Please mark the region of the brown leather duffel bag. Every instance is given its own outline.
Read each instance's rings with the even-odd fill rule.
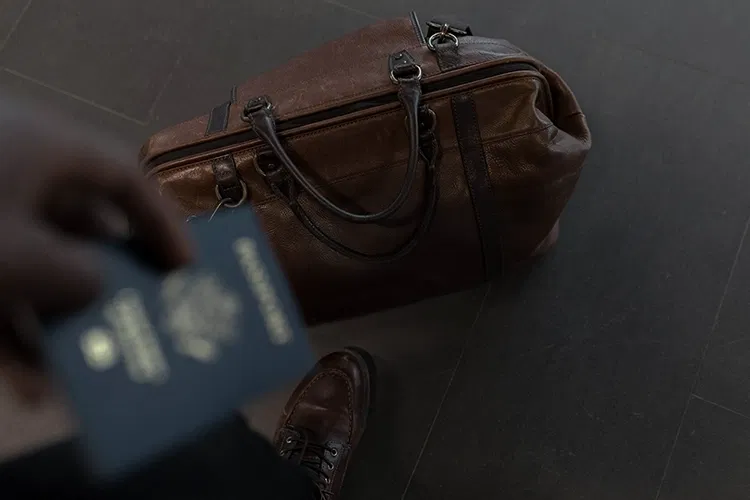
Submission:
[[[586,121],[571,91],[557,74],[506,41],[473,36],[469,27],[437,21],[428,23],[425,33],[413,14],[406,18],[382,22],[322,46],[232,90],[230,99],[207,114],[155,134],[142,149],[142,167],[189,215],[251,203],[267,231],[310,324],[364,313],[475,285],[500,273],[504,267],[530,258],[557,228],[556,223],[575,186],[591,140]]]

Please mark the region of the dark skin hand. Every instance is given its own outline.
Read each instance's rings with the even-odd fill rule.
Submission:
[[[37,349],[38,319],[78,311],[99,296],[102,276],[93,242],[124,236],[156,265],[166,270],[187,264],[191,258],[191,248],[183,229],[183,221],[175,210],[141,174],[133,162],[123,161],[114,146],[73,124],[19,104],[0,100],[0,328],[0,376],[5,376],[16,393],[25,401],[36,401],[46,388],[46,379]]]

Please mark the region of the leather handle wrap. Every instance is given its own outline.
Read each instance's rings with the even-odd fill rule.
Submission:
[[[410,148],[407,169],[404,181],[399,192],[389,205],[380,211],[372,213],[354,213],[337,205],[327,197],[305,177],[286,152],[276,133],[275,123],[270,102],[264,98],[253,99],[247,105],[243,114],[243,119],[251,124],[254,131],[269,147],[292,178],[299,184],[300,188],[331,213],[345,220],[355,223],[371,223],[383,220],[394,215],[407,201],[416,177],[420,154],[419,139],[419,106],[421,98],[421,88],[418,77],[400,78],[398,97],[406,114],[407,119]]]

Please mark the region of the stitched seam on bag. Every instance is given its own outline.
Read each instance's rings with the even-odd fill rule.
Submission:
[[[479,130],[478,119],[475,104],[473,97],[470,93],[465,94],[470,99],[469,103],[472,119],[471,129],[476,128],[476,132],[479,139],[478,148],[485,166],[484,172],[479,174],[483,174],[487,181],[490,181],[486,169],[486,158],[484,154],[484,146],[481,137],[481,131]],[[478,224],[482,241],[484,245],[484,233],[480,217],[480,210],[475,207]],[[469,144],[469,149],[472,149],[471,144]],[[486,262],[487,256],[486,255],[485,260]]]
[[[327,101],[323,103],[295,109],[295,111],[279,117],[285,119],[297,116],[300,111],[308,111],[312,113],[325,108],[332,104],[335,104],[356,98],[364,95],[381,93],[390,88],[390,85],[386,85],[358,93],[349,95],[332,101]],[[464,41],[463,44],[477,44],[482,43],[494,45],[505,45],[495,41]],[[496,59],[496,56],[485,59],[481,59],[465,66],[463,68],[469,67],[490,60]],[[421,48],[425,46],[421,44],[414,46],[410,46],[404,49],[406,51],[417,48]],[[523,55],[530,57],[524,52],[519,49],[519,53],[514,55]],[[239,91],[235,90],[235,99],[238,92]],[[230,135],[237,132],[231,132],[226,135]]]
[[[323,103],[295,109],[295,114],[300,111],[311,110],[328,107],[329,105],[365,95],[373,93],[377,93],[390,87],[390,85],[386,85],[358,93],[349,95],[332,101],[327,101]],[[509,43],[511,42],[504,43],[500,41],[489,39],[484,39],[480,40],[472,41],[469,40],[460,42],[464,45],[479,44],[496,45],[518,49],[518,53],[512,55],[524,55],[526,53]],[[412,45],[402,50],[407,50],[424,47],[421,43],[418,45]],[[476,64],[474,63],[470,63],[467,67]],[[372,59],[369,62],[376,60]],[[493,59],[498,57],[494,56]],[[291,116],[289,115],[282,115],[285,116]]]
[[[485,167],[482,171],[482,173],[489,186],[491,186],[487,163],[484,144],[486,143],[482,139],[481,134],[481,130],[479,126],[478,114],[476,108],[476,104],[471,93],[468,95],[472,97],[471,100],[471,105],[472,117],[475,125],[477,129],[477,133],[479,140],[478,147],[480,156]]]
[[[294,115],[290,114],[281,116],[295,116],[299,111],[314,110],[327,107],[330,105],[364,95],[378,93],[386,89],[391,88],[391,84],[382,86],[355,94],[351,94],[341,98],[323,103],[295,109]],[[527,55],[526,53],[514,46],[509,42],[505,43],[490,39],[484,39],[475,41],[461,41],[462,45],[480,44],[495,45],[517,49],[518,53],[508,55]],[[417,48],[421,48],[424,46],[420,43],[419,45],[412,45],[402,50],[406,51]],[[486,61],[483,59],[478,61],[470,63],[462,67],[467,67]],[[486,58],[486,60],[498,59],[496,55]],[[450,69],[458,68],[458,66]],[[375,61],[373,59],[369,61]]]
[[[470,106],[472,117],[472,128],[476,128],[478,142],[475,146],[478,150],[478,154],[480,157],[480,168],[481,172],[478,172],[484,179],[486,186],[485,190],[488,191],[490,196],[494,198],[493,188],[489,174],[489,168],[485,151],[485,144],[482,138],[475,101],[472,94],[468,93],[470,100]],[[497,249],[489,242],[494,241],[487,234],[480,224],[481,240],[483,247],[485,275],[489,280],[494,274],[495,267],[489,265],[490,259],[498,257],[496,256],[487,255],[486,250],[494,251],[499,249],[500,255],[500,267],[501,271],[504,264],[503,245],[497,242]],[[477,219],[480,220],[480,213],[484,209],[486,215],[486,207],[482,204],[480,199],[480,207],[477,211]],[[490,223],[499,221],[493,219],[492,213],[490,216]]]
[[[471,39],[473,40],[460,39],[459,46],[466,45],[477,45],[481,44],[503,46],[515,49],[521,54],[525,54],[522,49],[521,49],[510,42],[505,40],[490,39],[486,38],[480,39]]]
[[[409,16],[413,30],[421,46],[425,46],[424,40],[424,36],[419,25],[418,26],[418,21],[416,17],[416,13],[411,12]]]
[[[490,91],[509,85],[519,79],[526,78],[535,78],[544,84],[546,80],[542,74],[525,74],[523,75],[514,75],[505,79],[498,83],[488,87],[478,87],[473,90]],[[358,123],[365,120],[371,119],[374,115],[369,115],[346,122],[305,133],[293,136],[299,138],[311,137],[317,134],[339,129],[339,128]],[[386,116],[389,114],[400,112],[400,108],[380,114],[376,116]],[[227,154],[236,154],[253,149],[253,148],[242,149]],[[226,136],[239,132],[235,131]],[[445,98],[449,96],[442,96],[440,99]],[[176,173],[180,170],[174,170]],[[308,108],[300,108],[303,110]]]
[[[504,141],[543,131],[555,126],[554,122],[546,125],[505,135],[500,135],[483,140],[483,144],[493,144]],[[352,178],[404,164],[407,161],[403,160],[392,164],[362,171],[328,180],[328,184],[334,184],[342,180],[348,180]],[[154,177],[159,177],[166,174],[173,175],[188,170],[205,166],[210,166],[212,160],[207,160],[194,164],[190,164],[156,173]],[[228,153],[235,156],[250,152],[257,150],[263,150],[264,146],[255,146],[253,147]],[[457,149],[457,146],[443,148],[443,151],[453,151]]]
[[[392,87],[392,82],[391,84],[378,87],[353,94],[349,94],[338,99],[326,101],[325,102],[295,109],[294,112],[286,115],[281,115],[281,117],[296,116],[301,111],[308,111],[313,112],[316,110],[329,107],[330,105],[345,101],[365,95],[372,94],[376,94]],[[401,50],[406,51],[422,47],[421,43],[420,45],[411,45]],[[372,59],[367,62],[374,62],[376,59]]]
[[[386,116],[399,113],[403,111],[400,107],[393,110],[357,118],[353,120],[330,126],[319,128],[321,129],[294,135],[294,139],[307,138],[313,137],[320,134],[326,133],[371,119],[375,116]],[[471,89],[472,92],[480,91],[492,91],[510,85],[518,80],[531,77],[536,79],[545,84],[544,76],[535,74],[525,74],[523,75],[514,75],[495,84],[488,87],[479,87]],[[442,99],[449,97],[447,95],[437,98]],[[397,95],[401,94],[398,91]]]
[[[462,163],[463,171],[467,186],[470,192],[472,206],[478,230],[478,234],[482,256],[483,266],[485,273],[485,277],[487,274],[486,263],[485,246],[483,242],[483,229],[480,214],[476,204],[477,197],[466,171],[466,160],[464,157],[464,148],[461,147],[461,140],[457,140],[458,148]],[[456,99],[462,96],[454,96],[451,100],[451,105],[453,113],[455,130],[457,139],[464,134],[458,129],[462,128],[459,122],[459,115],[456,104]],[[464,135],[464,140],[469,140]],[[467,150],[471,145],[467,144]],[[466,150],[467,156],[470,152]],[[463,95],[468,97],[468,93]]]
[[[326,183],[331,186],[335,186],[342,183],[371,175],[377,173],[393,169],[406,164],[406,160],[397,163],[382,166],[340,177]],[[554,123],[545,126],[520,133],[490,140],[482,141],[483,151],[486,146],[499,144],[510,140],[545,131],[554,127]],[[257,200],[254,206],[263,207],[280,199],[273,195]],[[458,145],[447,148],[443,148],[443,153],[448,152],[454,152],[460,149]]]
[[[400,162],[377,167],[327,181],[327,185],[331,186],[335,186],[345,182],[396,168],[405,164],[405,160]],[[493,145],[505,142],[510,140],[545,131],[554,127],[554,123],[533,129],[516,134],[496,138],[488,140],[482,142],[483,146]],[[283,201],[275,195],[268,195],[263,198],[258,199],[253,205],[259,208],[264,208],[274,203]],[[210,163],[202,163],[197,165],[192,165],[181,168],[178,172],[184,170],[210,165]],[[457,145],[447,148],[442,148],[443,152],[454,152],[459,149]],[[242,179],[242,172],[240,171],[240,176]],[[178,200],[183,198],[178,196]]]
[[[338,184],[383,171],[389,170],[404,165],[407,161],[398,161],[400,162],[381,166],[326,181],[327,185],[334,186]],[[483,145],[494,145],[506,141],[545,131],[555,126],[554,124],[549,124],[544,126],[531,129],[514,134],[505,135],[482,141]],[[211,161],[207,161],[198,164],[188,165],[169,171],[170,175],[179,173],[187,170],[211,165]],[[272,194],[256,201],[255,206],[263,207],[280,199]],[[453,152],[459,149],[457,145],[452,147],[443,148],[443,152]],[[248,149],[234,154],[242,153],[253,150]],[[241,179],[242,177],[242,170],[238,168]]]

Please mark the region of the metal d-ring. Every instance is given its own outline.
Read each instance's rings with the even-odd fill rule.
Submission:
[[[232,209],[238,207],[247,201],[248,195],[248,189],[246,184],[243,180],[239,180],[242,190],[242,194],[240,200],[234,203],[231,203],[231,198],[225,198],[221,196],[218,185],[216,185],[214,190],[218,201],[219,201],[219,206],[215,209],[218,210],[221,206]]]
[[[452,33],[445,31],[441,30],[440,32],[435,33],[428,38],[427,42],[428,48],[432,51],[437,51],[436,41],[439,43],[448,40],[452,43],[454,47],[458,47],[459,43],[458,37]]]
[[[421,80],[423,74],[421,66],[415,65],[416,71],[416,75],[404,78],[400,78],[395,75],[394,71],[390,71],[390,78],[393,83],[397,84],[401,81],[407,81],[414,80],[418,81]]]
[[[244,181],[240,180],[242,191],[242,196],[238,202],[232,203],[232,198],[222,198],[218,185],[216,185],[214,191],[217,198],[218,202],[208,219],[209,223],[212,220],[221,208],[228,208],[232,209],[238,207],[247,201],[249,195],[247,186]],[[191,215],[186,218],[186,222],[190,223],[200,217],[197,215]]]

